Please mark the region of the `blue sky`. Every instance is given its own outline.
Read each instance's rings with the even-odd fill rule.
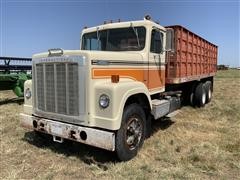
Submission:
[[[239,48],[240,38],[239,36],[240,32],[239,20],[240,14],[240,5],[239,1],[225,1],[221,0],[215,1],[188,1],[179,1],[175,0],[169,1],[159,1],[113,0],[94,0],[90,1],[62,0],[35,0],[0,0],[0,56],[9,56],[30,57],[35,53],[46,51],[47,49],[59,47],[66,49],[79,49],[80,43],[80,33],[84,26],[93,26],[102,24],[104,20],[115,20],[120,19],[125,21],[130,20],[142,20],[145,14],[149,14],[163,26],[179,24],[184,26],[213,43],[219,46],[218,52],[218,60],[219,64],[225,64],[233,66],[240,66]]]

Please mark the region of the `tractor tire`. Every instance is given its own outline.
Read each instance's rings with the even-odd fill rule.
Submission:
[[[135,104],[131,104],[124,108],[124,109],[121,126],[119,130],[117,131],[116,136],[116,140],[115,147],[117,155],[120,161],[127,161],[131,159],[136,156],[139,150],[142,146],[145,138],[146,130],[146,117],[144,111],[140,105],[133,103]]]

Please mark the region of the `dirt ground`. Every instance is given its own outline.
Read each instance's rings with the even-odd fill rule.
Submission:
[[[146,140],[143,147],[136,158],[128,162],[118,162],[114,153],[103,150],[78,143],[73,143],[68,141],[61,144],[53,142],[51,137],[40,138],[30,131],[24,129],[19,126],[19,115],[23,110],[22,100],[11,99],[16,96],[10,91],[0,91],[0,179],[90,179],[193,179],[240,179],[240,71],[236,70],[218,71],[214,84],[214,92],[212,101],[203,108],[193,108],[189,106],[182,107],[178,114],[170,119],[165,119],[154,122],[152,136]]]

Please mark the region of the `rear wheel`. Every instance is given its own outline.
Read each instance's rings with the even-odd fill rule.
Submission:
[[[195,94],[194,96],[195,91],[195,87],[196,87],[195,83],[192,83],[188,85],[186,91],[185,89],[186,94],[185,92],[186,96],[185,94],[186,101],[188,105],[195,106],[195,102],[194,98]]]
[[[211,101],[212,97],[212,82],[210,81],[209,81],[205,82],[204,86],[205,84],[206,94],[206,103],[209,103]]]
[[[195,84],[192,84],[191,88],[190,89],[189,101],[191,106],[195,106],[195,98],[194,100],[195,96],[195,93],[194,95],[195,91]]]
[[[193,90],[190,94],[190,105],[193,106],[194,106],[194,94]]]
[[[203,107],[206,103],[207,96],[206,91],[206,89],[203,83],[200,82],[196,87],[194,95],[194,99],[195,105],[199,107]]]
[[[116,152],[119,159],[119,160],[123,161],[127,161],[131,159],[137,155],[137,153],[142,146],[144,141],[146,130],[146,117],[144,112],[140,105],[136,104],[132,104],[128,106],[124,109],[124,111],[121,126],[121,128],[117,131],[116,136]]]

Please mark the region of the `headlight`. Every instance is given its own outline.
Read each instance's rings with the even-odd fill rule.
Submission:
[[[28,87],[25,91],[25,95],[26,99],[30,99],[31,97],[31,91]]]
[[[104,94],[102,94],[99,99],[99,106],[102,108],[107,108],[109,106],[110,100],[108,96]]]

